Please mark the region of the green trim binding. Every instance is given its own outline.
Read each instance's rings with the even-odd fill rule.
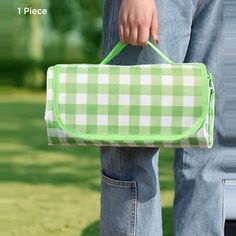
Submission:
[[[170,64],[174,64],[175,63],[171,61],[163,52],[149,41],[148,43],[150,47],[151,45],[151,48],[153,48],[166,62]]]
[[[120,41],[120,43],[119,41],[107,56],[106,56],[100,64],[107,64],[123,50],[126,46],[125,44]],[[159,55],[161,57],[168,63],[170,64],[174,64],[175,63],[171,61],[162,51],[149,41],[148,40],[148,45],[156,51]]]
[[[214,124],[215,109],[214,105],[215,101],[215,90],[213,80],[212,74],[208,74],[209,78],[210,93],[210,97],[209,101],[210,105],[209,110],[209,118],[208,135],[208,148],[211,148],[213,145],[213,140]]]
[[[121,41],[116,44],[116,45],[111,51],[103,60],[100,64],[107,64],[116,56],[126,47],[125,43],[124,45]]]

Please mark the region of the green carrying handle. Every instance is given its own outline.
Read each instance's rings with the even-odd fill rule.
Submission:
[[[126,46],[125,44],[120,41],[116,45],[111,51],[102,61],[100,64],[106,64],[108,63],[122,51]],[[174,64],[175,63],[171,61],[162,51],[149,41],[148,40],[148,45],[156,51],[159,55],[160,56],[168,63],[170,64]]]

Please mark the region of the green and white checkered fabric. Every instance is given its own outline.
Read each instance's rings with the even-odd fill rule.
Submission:
[[[47,78],[47,100],[45,116],[47,127],[49,144],[54,145],[110,145],[114,146],[181,147],[211,147],[213,140],[214,108],[214,92],[212,84],[204,64],[172,64],[150,65],[121,66],[113,65],[90,65],[86,64],[76,65],[57,65],[48,69]]]

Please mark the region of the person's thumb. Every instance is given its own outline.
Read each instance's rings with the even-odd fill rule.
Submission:
[[[158,33],[158,21],[157,10],[154,10],[152,18],[151,28],[150,29],[150,33],[154,41],[157,43],[159,42]]]

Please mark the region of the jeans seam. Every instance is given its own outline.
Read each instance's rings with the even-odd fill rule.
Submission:
[[[102,181],[103,181],[111,185],[116,187],[120,186],[125,187],[136,187],[136,181],[130,181],[118,180],[112,179],[108,177],[102,172]]]
[[[222,228],[224,232],[225,218],[225,206],[224,191],[224,179],[222,179],[221,182],[221,186],[222,200]]]
[[[131,187],[132,199],[131,216],[131,223],[130,236],[135,236],[136,226],[136,218],[137,210],[136,212],[137,206],[137,187],[136,183]]]

